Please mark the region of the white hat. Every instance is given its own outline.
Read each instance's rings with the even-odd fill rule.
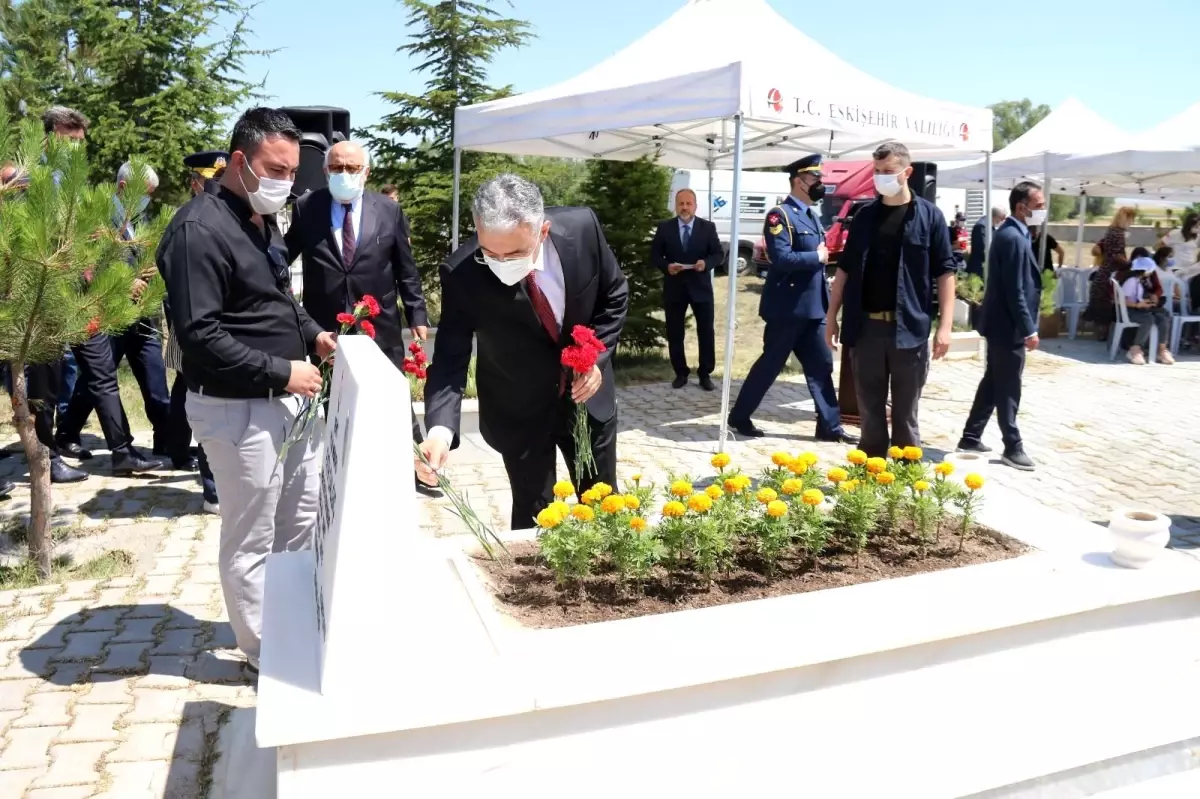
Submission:
[[[1156,267],[1155,262],[1151,258],[1142,256],[1134,259],[1131,265],[1131,270],[1137,272],[1147,272],[1154,271]]]

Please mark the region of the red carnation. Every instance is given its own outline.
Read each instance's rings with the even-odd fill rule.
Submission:
[[[606,351],[606,347],[596,336],[594,332],[591,328],[580,325],[575,325],[572,331],[572,337],[576,344],[582,347],[589,347],[596,350],[597,353]]]
[[[369,320],[362,320],[360,323],[360,327],[363,333],[372,339],[374,339],[376,335],[375,327]]]
[[[421,380],[425,380],[427,377],[427,370],[423,367],[418,367],[415,373],[416,377]]]
[[[407,374],[416,374],[418,368],[415,362],[410,359],[406,359],[403,361],[402,368],[403,372]]]
[[[360,301],[356,306],[356,310],[363,309],[366,316],[373,318],[379,315],[381,310],[378,301],[371,295],[364,295]]]
[[[416,364],[421,365],[425,364],[427,361],[427,357],[423,349],[417,349],[414,353],[412,357],[413,360]]]
[[[408,347],[409,352],[415,354],[424,350],[419,340],[414,340]]]
[[[343,325],[353,325],[357,319],[354,314],[344,312],[337,314],[336,319],[337,322]]]
[[[96,335],[100,330],[98,318],[94,318],[88,322],[86,330],[89,337]]]

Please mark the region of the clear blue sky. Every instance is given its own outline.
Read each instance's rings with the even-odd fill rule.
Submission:
[[[938,99],[978,106],[1026,97],[1053,106],[1073,95],[1126,130],[1138,132],[1170,117],[1200,99],[1200,0],[1051,0],[1011,4],[993,0],[858,0],[852,3],[803,0],[770,0],[772,6],[810,37],[860,69],[908,91]],[[266,89],[275,105],[333,105],[349,108],[354,126],[367,126],[387,111],[387,105],[372,93],[385,90],[419,92],[423,82],[397,48],[408,40],[403,7],[393,0],[263,0],[254,14],[255,47],[283,49],[273,56],[248,62],[249,77],[267,77]],[[511,84],[517,92],[537,89],[577,74],[628,44],[670,16],[685,0],[513,0],[511,10],[497,0],[494,6],[510,16],[531,21],[537,37],[527,48],[501,55],[492,66],[493,85]],[[721,47],[719,30],[708,41],[680,42],[682,58],[689,49]],[[780,55],[780,69],[805,70],[802,54]],[[845,9],[854,7],[853,21]]]

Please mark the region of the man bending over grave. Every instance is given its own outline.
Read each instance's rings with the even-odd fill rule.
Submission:
[[[443,468],[459,440],[461,410],[474,338],[477,344],[476,373],[482,438],[502,455],[513,497],[512,528],[532,527],[535,516],[553,500],[557,450],[561,450],[574,479],[575,446],[572,433],[578,403],[586,403],[595,468],[577,482],[580,493],[596,482],[616,483],[617,404],[611,361],[628,309],[628,285],[593,211],[588,208],[544,208],[541,193],[533,183],[513,174],[502,174],[482,184],[473,201],[473,215],[478,233],[441,264],[442,312],[425,390],[427,438],[420,448],[434,471]],[[606,348],[588,374],[569,375],[561,364],[562,349],[572,342],[572,330],[577,325],[591,328]],[[436,475],[417,458],[417,476],[428,485],[436,484]]]

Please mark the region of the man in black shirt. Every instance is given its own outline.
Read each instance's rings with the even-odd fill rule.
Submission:
[[[1061,244],[1049,233],[1044,233],[1046,237],[1046,246],[1042,268],[1043,272],[1054,273],[1056,266],[1054,257],[1057,253],[1057,267],[1061,267],[1065,256],[1065,251]],[[1033,235],[1032,244],[1033,251],[1037,254],[1041,254],[1041,237],[1047,226],[1043,225],[1038,228],[1030,231]]]
[[[293,298],[288,286],[287,251],[275,217],[289,196],[298,166],[300,133],[282,111],[258,107],[245,113],[233,128],[228,166],[217,194],[200,193],[176,214],[159,245],[158,264],[167,282],[173,327],[181,347],[188,419],[213,468],[219,493],[222,520],[219,565],[224,595],[236,640],[255,670],[260,647],[264,567],[268,553],[309,547],[315,526],[319,468],[319,435],[291,448],[279,464],[283,435],[290,429],[305,397],[315,397],[322,383],[319,369],[306,359],[312,352],[324,359],[337,347],[332,334],[322,330]]]
[[[936,205],[912,193],[907,183],[912,170],[909,152],[903,144],[892,142],[880,146],[874,153],[875,187],[882,197],[856,213],[835,275],[827,320],[827,337],[832,348],[839,338],[850,350],[861,417],[861,448],[871,457],[884,457],[890,446],[919,446],[918,402],[928,373],[935,282],[941,314],[933,345],[933,358],[942,358],[949,349],[955,288],[955,267],[946,220]],[[889,437],[887,415],[889,387],[892,401],[892,431]],[[840,331],[836,313],[843,311]]]

